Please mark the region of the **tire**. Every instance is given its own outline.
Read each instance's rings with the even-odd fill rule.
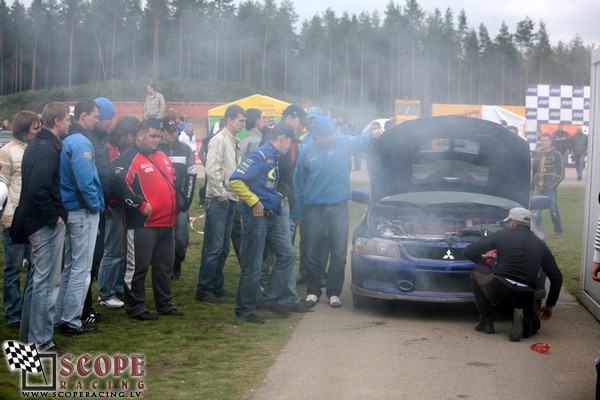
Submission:
[[[363,308],[367,306],[368,305],[369,299],[365,297],[361,296],[358,295],[353,293],[352,295],[352,299],[354,308]]]

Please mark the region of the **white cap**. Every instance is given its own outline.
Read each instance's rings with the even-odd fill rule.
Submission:
[[[530,211],[524,208],[520,207],[515,207],[510,210],[507,218],[504,219],[504,222],[509,222],[507,221],[511,219],[517,222],[525,223],[528,225],[530,225],[532,218]]]

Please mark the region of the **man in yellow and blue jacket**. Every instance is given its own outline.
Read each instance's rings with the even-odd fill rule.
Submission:
[[[237,295],[236,315],[252,323],[264,323],[265,319],[253,313],[258,306],[270,311],[281,317],[289,316],[291,312],[304,312],[315,306],[300,299],[294,288],[290,289],[288,283],[292,280],[296,254],[289,237],[289,225],[283,224],[281,220],[282,195],[278,192],[279,170],[278,165],[280,156],[287,153],[296,139],[294,129],[286,123],[280,123],[273,129],[267,142],[249,154],[236,169],[230,178],[230,185],[244,203],[242,211],[243,242],[241,272]],[[259,299],[259,280],[265,246],[274,253],[277,261],[273,268],[263,293]]]

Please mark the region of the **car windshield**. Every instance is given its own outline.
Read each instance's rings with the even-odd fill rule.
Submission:
[[[414,142],[413,154],[412,179],[412,184],[424,184],[442,182],[462,182],[482,186],[487,185],[489,176],[489,162],[487,157],[482,157],[480,143],[466,138],[427,137],[423,136],[423,140]]]
[[[493,196],[472,193],[454,192],[420,192],[386,197],[377,202],[376,206],[370,210],[368,223],[371,231],[382,237],[442,239],[454,236],[458,237],[478,239],[484,237],[505,227],[503,220],[508,214],[508,210],[518,204],[509,200]]]

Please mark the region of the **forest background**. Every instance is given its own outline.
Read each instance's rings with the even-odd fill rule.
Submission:
[[[448,103],[524,105],[526,84],[590,85],[590,47],[577,35],[569,42],[552,45],[544,23],[525,16],[512,31],[504,22],[494,37],[482,23],[474,27],[464,10],[427,11],[415,0],[406,0],[404,4],[389,2],[382,16],[378,11],[339,15],[330,8],[316,14],[309,20],[300,21],[291,0],[241,1],[238,6],[231,0],[32,0],[28,8],[17,0],[10,5],[0,0],[0,118],[9,118],[13,111],[25,108],[41,111],[40,102],[73,100],[85,96],[105,96],[114,101],[142,101],[145,95],[145,83],[156,80],[167,101],[228,101],[258,92],[293,101],[369,109],[374,114],[392,115],[394,98],[420,99],[425,104]],[[16,97],[6,95],[34,90]]]

